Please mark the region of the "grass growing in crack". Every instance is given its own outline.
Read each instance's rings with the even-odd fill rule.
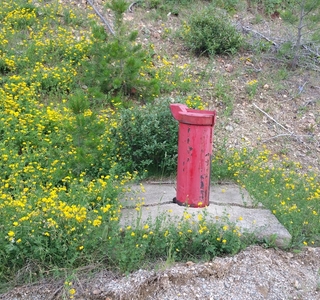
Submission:
[[[229,221],[227,216],[220,219],[216,219],[212,220],[204,211],[196,213],[191,213],[185,210],[181,218],[171,216],[173,210],[169,209],[166,213],[160,214],[155,221],[150,219],[143,224],[139,222],[133,226],[129,225],[125,225],[119,229],[121,233],[121,242],[117,244],[119,248],[118,256],[113,258],[113,261],[120,260],[118,264],[123,271],[128,271],[133,270],[140,266],[144,262],[154,262],[158,259],[166,257],[170,262],[191,259],[197,260],[202,259],[209,259],[223,253],[228,253],[232,254],[236,253],[246,245],[244,235],[246,234],[241,233],[238,225]],[[141,206],[137,204],[137,215],[140,212]],[[126,221],[130,224],[130,220]]]

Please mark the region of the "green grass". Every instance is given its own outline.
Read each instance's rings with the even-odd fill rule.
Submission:
[[[223,220],[219,223],[212,223],[207,215],[196,215],[200,224],[189,224],[190,215],[186,213],[176,226],[163,227],[163,215],[156,222],[121,228],[119,224],[121,209],[119,198],[127,189],[126,184],[143,176],[144,169],[161,175],[174,172],[176,160],[173,151],[177,128],[170,123],[162,124],[171,115],[166,109],[170,95],[179,95],[178,100],[194,108],[204,109],[204,104],[198,93],[202,76],[192,76],[192,65],[177,65],[174,57],[155,56],[153,44],[145,49],[136,44],[135,34],[129,34],[121,41],[106,35],[93,14],[84,15],[55,1],[7,1],[0,8],[0,143],[1,170],[0,175],[0,291],[12,285],[29,282],[44,276],[63,276],[69,282],[75,269],[91,264],[101,265],[124,272],[132,271],[143,263],[165,257],[176,260],[207,259],[225,253],[235,253],[254,240],[244,238],[236,224]],[[257,153],[245,150],[217,151],[213,160],[213,180],[232,180],[245,187],[249,193],[271,210],[293,236],[292,248],[304,245],[320,245],[319,202],[320,192],[319,177],[311,172],[304,175],[299,165],[273,155],[267,150]],[[217,83],[215,94],[232,112],[233,100],[228,82],[220,79]],[[134,60],[125,50],[119,54],[118,49],[134,49]],[[66,294],[71,297],[75,291],[66,283]],[[168,134],[173,134],[169,142],[164,137]],[[130,144],[135,146],[135,152],[129,150]],[[136,209],[138,214],[142,203],[138,203]],[[149,118],[143,118],[143,114],[149,114]]]

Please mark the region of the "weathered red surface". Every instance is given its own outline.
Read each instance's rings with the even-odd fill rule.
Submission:
[[[185,205],[193,207],[204,207],[209,205],[210,181],[212,146],[213,129],[215,121],[216,111],[188,109],[186,105],[180,104],[171,104],[170,107],[172,114],[179,123],[178,156],[177,185],[177,193],[175,202],[181,205]]]

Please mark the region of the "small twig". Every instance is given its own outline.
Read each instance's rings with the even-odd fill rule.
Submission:
[[[128,10],[128,11],[132,13],[133,12],[132,8],[134,8],[132,7],[138,3],[136,2],[134,2],[130,4]]]
[[[254,30],[247,26],[243,26],[241,27],[245,30],[243,31],[248,31],[252,32],[257,35],[258,35],[264,39],[271,43],[275,46],[278,47],[278,44],[261,33],[255,30]]]
[[[308,105],[312,105],[316,103],[316,100],[311,100],[304,102],[303,106],[306,107]]]
[[[252,64],[254,71],[257,73],[262,71],[262,70],[261,66],[259,69],[256,68],[254,64]]]
[[[83,292],[84,290],[83,285],[82,284],[78,277],[76,279],[78,283],[78,284],[80,287]]]
[[[291,97],[288,99],[281,101],[282,102],[287,102],[292,100],[299,96],[303,91],[306,84],[307,84],[307,80],[303,85],[298,87],[299,92],[295,95]]]
[[[262,140],[262,142],[271,141],[269,140],[275,139],[279,137],[288,136],[292,136],[292,134],[279,134],[275,136],[272,136],[272,137]]]
[[[255,107],[261,112],[264,114],[270,119],[282,128],[288,132],[292,135],[293,135],[293,132],[292,132],[284,126],[277,121],[271,116],[263,110],[260,108],[254,103],[253,102],[254,107]]]
[[[92,0],[87,0],[87,2],[91,5],[95,12],[100,18],[103,22],[108,28],[112,35],[115,35],[115,33],[108,22],[95,7],[91,1]]]
[[[253,102],[254,107],[255,107],[269,118],[277,124],[282,128],[288,132],[290,133],[288,134],[280,134],[270,138],[263,140],[263,142],[265,142],[269,140],[271,140],[278,137],[285,136],[290,136],[295,138],[300,142],[304,144],[308,149],[310,149],[302,139],[299,138],[303,137],[307,137],[312,138],[318,143],[318,141],[313,137],[315,136],[309,135],[296,135],[288,129],[282,125],[278,122],[272,117],[267,113],[260,108],[254,103]]]
[[[299,86],[299,91],[298,95],[300,95],[302,92],[304,88],[304,87],[307,83],[307,80],[300,88]]]

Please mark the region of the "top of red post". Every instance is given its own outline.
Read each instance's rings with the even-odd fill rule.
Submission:
[[[203,110],[189,109],[186,105],[182,104],[170,104],[171,113],[175,119],[182,123],[193,125],[201,125],[214,126],[216,114],[216,111]]]

